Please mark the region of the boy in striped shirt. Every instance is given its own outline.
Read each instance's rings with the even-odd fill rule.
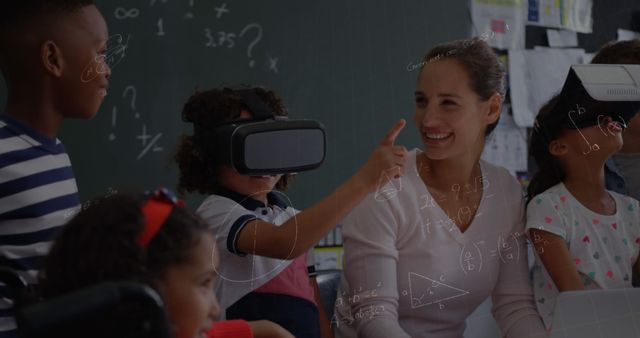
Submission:
[[[41,259],[47,254],[51,243],[71,214],[79,205],[76,183],[70,162],[63,144],[55,137],[64,118],[93,118],[106,94],[110,70],[103,60],[108,36],[107,27],[104,19],[91,0],[9,0],[0,4],[0,69],[7,85],[8,95],[6,107],[0,114],[0,266],[10,268],[30,283],[35,283]],[[16,327],[12,315],[12,303],[6,286],[0,283],[0,337],[16,337]]]

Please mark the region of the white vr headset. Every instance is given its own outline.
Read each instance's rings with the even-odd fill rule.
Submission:
[[[598,125],[601,117],[608,116],[626,126],[627,122],[637,113],[640,108],[640,65],[602,64],[587,64],[583,65],[572,65],[555,107],[555,117],[559,119],[566,128],[576,129]]]

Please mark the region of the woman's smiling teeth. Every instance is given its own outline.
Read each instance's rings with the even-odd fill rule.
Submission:
[[[438,140],[444,139],[453,134],[451,133],[426,133],[426,137],[429,139]]]

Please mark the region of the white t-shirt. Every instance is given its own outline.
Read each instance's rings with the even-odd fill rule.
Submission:
[[[463,192],[484,187],[482,199],[471,225],[463,234],[457,226],[438,205],[417,173],[416,156],[422,153],[417,149],[410,152],[406,173],[401,179],[394,179],[377,192],[371,194],[347,216],[343,223],[343,233],[345,254],[343,283],[336,304],[336,316],[331,323],[337,327],[337,337],[355,337],[357,331],[357,337],[403,338],[408,337],[462,337],[466,319],[487,297],[492,296],[494,316],[506,337],[528,337],[532,334],[544,334],[544,328],[535,308],[527,267],[527,252],[524,242],[524,219],[522,190],[518,182],[504,169],[481,161],[482,177],[478,177],[475,186],[456,187]],[[460,210],[457,217],[470,217],[473,213],[469,210]]]
[[[219,276],[215,288],[220,305],[223,310],[228,308],[245,295],[263,286],[284,271],[293,261],[304,260],[307,266],[314,266],[313,249],[298,258],[287,260],[279,259],[239,252],[236,246],[237,236],[248,221],[257,219],[277,225],[281,225],[296,215],[299,211],[285,204],[280,196],[280,192],[275,191],[268,194],[269,206],[265,206],[261,202],[234,192],[225,190],[218,195],[212,195],[205,199],[196,211],[216,233],[216,248],[220,257],[217,271]],[[292,281],[291,285],[284,285],[285,289],[298,281]],[[222,320],[226,312],[221,311]],[[295,243],[291,242],[292,251]],[[304,261],[300,264],[304,269]],[[308,275],[305,279],[308,285]]]
[[[565,240],[586,289],[632,288],[632,267],[638,257],[640,241],[640,214],[638,201],[630,197],[609,191],[616,204],[616,213],[612,215],[599,215],[584,206],[572,196],[562,182],[534,197],[527,206],[527,231],[533,228],[543,230],[559,236]],[[544,252],[544,242],[536,254],[536,263],[532,269],[536,304],[547,328],[551,326],[556,299],[559,292],[538,255]],[[539,242],[543,239],[530,236],[533,242]]]

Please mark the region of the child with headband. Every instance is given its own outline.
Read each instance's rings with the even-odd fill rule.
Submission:
[[[274,323],[263,321],[256,322],[236,321],[216,322],[220,308],[212,287],[217,277],[215,267],[220,261],[214,246],[214,237],[209,228],[193,213],[182,207],[182,202],[174,197],[169,191],[163,189],[148,197],[126,194],[119,194],[101,198],[93,202],[90,208],[83,210],[70,221],[54,244],[45,263],[45,268],[41,276],[42,296],[47,299],[107,281],[127,281],[143,283],[152,287],[161,295],[176,338],[194,338],[198,337],[227,338],[261,337],[268,338],[292,338],[291,334]],[[92,330],[92,337],[101,334]]]

